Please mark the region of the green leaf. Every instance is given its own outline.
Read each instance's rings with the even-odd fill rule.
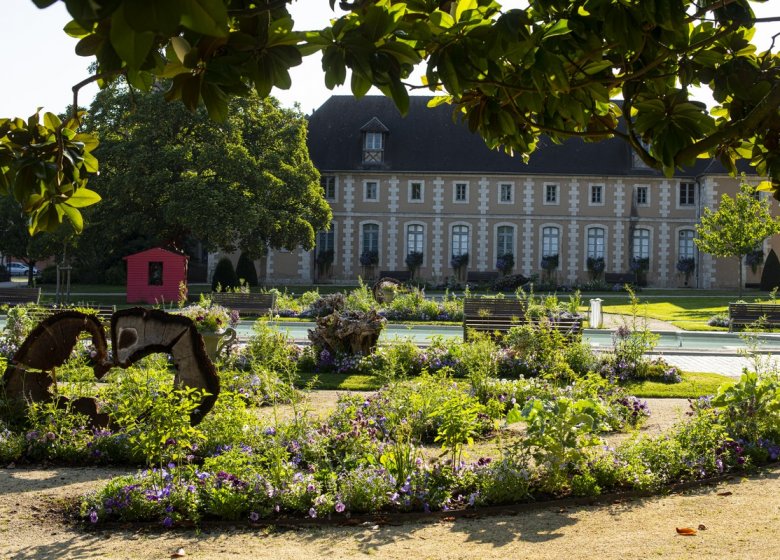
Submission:
[[[100,195],[96,192],[84,187],[77,190],[72,196],[67,199],[67,205],[68,205],[74,208],[81,208],[93,205],[100,201],[101,199]]]
[[[91,33],[91,29],[86,29],[80,24],[74,20],[73,20],[64,26],[63,31],[68,35],[75,38],[83,38]]]
[[[71,222],[76,233],[80,234],[83,230],[84,225],[82,216],[79,210],[67,204],[61,204],[60,207]]]
[[[227,10],[225,4],[222,0],[178,0],[181,13],[181,17],[180,21],[183,26],[202,34],[214,37],[227,37],[228,33],[228,21]]]
[[[556,36],[564,35],[570,33],[571,30],[569,28],[567,19],[560,19],[545,30],[543,36],[543,40]]]
[[[63,122],[54,114],[50,112],[46,112],[44,115],[44,126],[51,130],[56,130]]]
[[[228,96],[215,83],[204,82],[201,91],[202,97],[210,118],[215,121],[222,122],[226,120],[229,114],[228,105]]]
[[[523,420],[523,417],[518,407],[515,406],[509,410],[506,416],[506,423],[509,425],[517,423]]]
[[[150,32],[139,32],[134,30],[128,23],[126,18],[124,9],[120,7],[114,13],[111,19],[110,37],[111,43],[117,53],[126,63],[128,68],[133,69],[138,69],[146,59],[154,40],[154,35]]]
[[[371,81],[367,79],[361,74],[356,71],[353,71],[351,77],[351,88],[352,92],[355,97],[360,98],[364,96],[370,89],[372,85]]]
[[[131,28],[140,32],[145,31],[158,32],[168,36],[175,34],[180,22],[180,15],[177,1],[143,0],[133,0],[122,4],[127,22]]]
[[[454,19],[459,22],[466,11],[473,10],[477,9],[478,5],[476,0],[459,0],[456,7]]]

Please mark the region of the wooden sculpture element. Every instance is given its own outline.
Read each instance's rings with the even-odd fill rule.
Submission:
[[[45,319],[31,332],[7,366],[0,386],[9,402],[22,409],[29,402],[50,402],[54,399],[51,387],[56,381],[56,369],[69,360],[82,332],[90,333],[95,350],[92,363],[95,378],[100,379],[113,367],[127,368],[151,353],[169,353],[175,366],[174,383],[178,386],[199,388],[207,392],[198,408],[191,416],[192,424],[198,423],[213,406],[219,392],[219,379],[215,368],[207,354],[202,340],[190,318],[142,308],[133,308],[116,312],[111,319],[111,333],[113,357],[109,359],[104,328],[95,316],[73,311],[60,312]],[[106,426],[109,421],[108,416],[100,412],[97,401],[91,398],[80,398],[70,403],[76,410],[87,415],[95,426]],[[57,403],[63,405],[69,401],[61,396]]]

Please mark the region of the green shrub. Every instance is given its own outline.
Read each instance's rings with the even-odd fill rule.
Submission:
[[[258,285],[258,279],[257,272],[254,261],[246,253],[242,252],[238,260],[235,271],[236,275],[240,281],[242,281],[248,286],[253,287]]]
[[[219,289],[223,291],[233,290],[240,287],[240,283],[232,262],[228,257],[222,257],[217,264],[212,279],[212,291],[216,291]]]
[[[762,272],[760,284],[760,289],[764,291],[770,291],[779,287],[780,287],[780,260],[774,250],[775,249],[771,249],[765,261]]]
[[[350,310],[366,312],[376,308],[377,304],[373,296],[372,290],[363,282],[362,278],[359,278],[359,287],[349,292],[349,293],[346,297],[345,308]]]

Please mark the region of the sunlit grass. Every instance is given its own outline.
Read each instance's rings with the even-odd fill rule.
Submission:
[[[685,372],[681,383],[667,383],[652,381],[643,381],[626,384],[625,388],[634,396],[645,398],[696,398],[717,393],[719,387],[723,385],[732,385],[736,383],[736,379],[715,373]]]

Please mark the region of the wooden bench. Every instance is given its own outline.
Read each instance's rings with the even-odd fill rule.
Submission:
[[[467,342],[470,331],[505,334],[511,327],[527,324],[538,324],[542,321],[527,318],[527,306],[525,301],[514,299],[464,298],[463,338]],[[581,318],[558,318],[549,321],[550,327],[568,336],[579,334],[582,328]]]
[[[0,304],[13,305],[31,303],[39,304],[41,292],[41,288],[18,287],[12,287],[10,288],[0,288]]]
[[[636,275],[633,273],[612,273],[604,272],[604,279],[605,283],[609,285],[613,285],[617,284],[621,286],[625,284],[634,285],[636,282]]]
[[[271,293],[231,292],[215,292],[210,295],[212,302],[238,311],[240,315],[265,315],[271,313],[275,307],[275,294]]]
[[[729,331],[733,331],[734,327],[745,326],[758,322],[768,327],[775,327],[780,326],[780,304],[737,303],[729,303],[728,307],[729,317]]]
[[[475,271],[467,271],[466,282],[470,284],[485,285],[492,285],[498,278],[500,274],[496,271],[487,271],[483,272]]]
[[[28,315],[35,320],[39,322],[56,313],[64,311],[80,311],[87,314],[93,314],[107,327],[110,325],[111,319],[116,310],[116,306],[96,306],[84,304],[72,304],[74,305],[54,306],[41,306],[32,308],[28,311]]]
[[[409,282],[411,279],[411,275],[410,271],[406,270],[402,270],[400,271],[380,271],[379,276],[380,279],[385,278],[389,278],[397,280],[401,282]]]

